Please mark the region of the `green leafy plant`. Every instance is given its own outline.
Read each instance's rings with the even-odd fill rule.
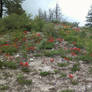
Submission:
[[[22,72],[26,72],[26,73],[30,72],[29,68],[27,67],[22,67],[21,71],[22,69]]]
[[[79,71],[80,69],[79,64],[74,64],[71,70],[73,72]]]
[[[0,85],[0,90],[8,90],[9,88],[9,86],[7,85]]]
[[[3,53],[7,53],[11,55],[12,55],[12,54],[17,52],[17,49],[13,46],[4,46],[0,48]]]
[[[16,63],[12,61],[8,61],[3,63],[4,67],[12,69],[16,69],[18,67],[17,63]]]
[[[23,29],[24,30],[26,25],[28,25],[30,21],[30,16],[25,15],[27,14],[20,15],[14,14],[10,14],[12,15],[6,16],[0,21],[1,22],[0,25],[2,28],[1,27],[0,32],[2,32],[9,31],[7,32],[14,31],[16,29]]]
[[[76,91],[69,89],[65,89],[67,90],[63,90],[60,92],[74,92]]]
[[[55,75],[56,74],[60,72],[59,70],[54,70]]]
[[[21,74],[20,73],[17,77],[17,82],[22,85],[28,85],[32,84],[32,80],[29,80],[25,79],[25,77]]]
[[[65,78],[67,75],[64,73],[60,73],[60,77],[63,78]]]
[[[78,85],[79,82],[76,80],[71,80],[72,85]]]
[[[69,65],[68,63],[58,63],[57,65],[60,67],[65,67]]]
[[[42,76],[46,76],[50,74],[50,72],[40,72],[41,77]]]
[[[4,65],[3,61],[0,61],[0,67],[1,69]]]

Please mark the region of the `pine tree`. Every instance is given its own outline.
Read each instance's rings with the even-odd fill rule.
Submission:
[[[88,19],[86,20],[87,22],[86,26],[91,27],[92,27],[92,5],[91,8],[88,13],[88,16],[86,18]]]
[[[54,17],[55,21],[60,21],[61,20],[61,16],[62,16],[60,8],[58,4],[57,3],[54,11]]]
[[[43,18],[46,22],[47,20],[48,22],[47,13],[45,10],[43,14]]]
[[[41,20],[43,17],[43,12],[41,8],[38,10],[38,16]]]
[[[5,12],[8,16],[9,15],[13,13],[20,15],[24,13],[25,12],[22,7],[21,5],[24,0],[3,0],[3,6],[1,7],[5,8]]]
[[[51,21],[55,20],[54,19],[54,11],[50,9],[49,10],[49,16],[48,20]]]

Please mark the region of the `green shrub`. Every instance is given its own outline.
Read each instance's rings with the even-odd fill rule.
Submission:
[[[69,65],[68,63],[58,63],[57,65],[60,67],[65,67]]]
[[[0,85],[0,90],[8,90],[9,88],[9,86],[7,85]]]
[[[31,23],[31,29],[36,31],[37,32],[42,32],[43,24],[44,26],[45,22],[42,18],[41,20],[37,15]]]
[[[44,55],[50,57],[56,55],[61,55],[63,53],[61,49],[57,50],[47,51],[44,51]]]
[[[80,70],[79,64],[74,64],[71,70],[73,71],[71,72],[75,72]]]
[[[61,73],[60,76],[61,78],[65,78],[67,75],[65,73]]]
[[[0,68],[4,67],[12,69],[16,69],[18,65],[14,62],[10,61],[0,61]]]
[[[52,43],[45,41],[47,40],[43,40],[40,42],[41,43],[37,45],[38,49],[52,49],[54,47],[54,43],[52,41]]]
[[[63,90],[60,92],[76,92],[74,90],[66,89],[67,90]]]
[[[1,69],[4,65],[4,64],[1,60],[0,62],[0,67]]]
[[[12,55],[12,54],[17,52],[17,49],[13,46],[4,46],[0,48],[0,49],[3,53],[7,53]]]
[[[12,30],[14,31],[10,33],[10,39],[11,41],[15,41],[15,43],[17,38],[19,42],[20,41],[24,38],[24,36],[23,31],[21,30],[17,30],[19,29],[15,30]]]
[[[32,80],[29,80],[25,79],[25,78],[22,74],[18,74],[17,78],[17,82],[22,85],[28,85],[32,84]]]
[[[50,72],[40,72],[41,77],[42,76],[46,76],[50,74]]]
[[[6,16],[2,19],[0,21],[0,28],[1,26],[0,31],[1,32],[14,31],[16,29],[25,29],[25,26],[29,24],[30,20],[29,16],[28,16],[25,14],[24,14],[20,16],[21,15],[11,14],[13,15]]]
[[[76,80],[71,80],[72,85],[78,85],[79,82]]]
[[[47,23],[43,26],[42,31],[43,32],[45,36],[50,37],[57,37],[57,33],[55,29],[55,27],[53,23]]]
[[[11,61],[8,61],[3,63],[4,65],[4,67],[12,69],[16,69],[18,66],[15,62]]]
[[[26,73],[30,72],[29,68],[27,67],[22,67],[21,71],[22,69],[22,72],[26,72]]]

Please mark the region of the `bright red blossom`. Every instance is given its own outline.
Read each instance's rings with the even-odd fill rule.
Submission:
[[[20,61],[20,65],[25,66],[29,66],[28,62],[23,62],[25,63],[21,62]]]
[[[50,62],[54,62],[54,58],[50,58]]]
[[[65,57],[64,59],[67,61],[69,61],[69,58]]]
[[[54,42],[54,38],[52,37],[50,38],[49,38],[48,42]]]
[[[26,49],[29,50],[34,51],[35,49],[35,47],[33,46],[30,47]]]
[[[73,74],[69,74],[69,78],[73,79],[72,78],[74,77]]]
[[[29,32],[27,31],[22,32],[25,34],[26,34]]]
[[[20,65],[24,66],[24,63],[22,62],[20,62]]]
[[[9,46],[9,44],[5,44],[2,46]]]
[[[75,48],[71,48],[71,50],[79,51],[80,53],[80,48],[73,47]]]
[[[24,66],[29,66],[28,62],[26,62],[25,61]]]
[[[36,36],[39,37],[42,35],[39,33],[37,33]]]
[[[72,57],[73,56],[77,56],[78,55],[74,52],[71,52]]]

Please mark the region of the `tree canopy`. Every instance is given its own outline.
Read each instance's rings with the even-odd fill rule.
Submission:
[[[3,13],[3,12],[8,15],[15,13],[16,14],[20,15],[24,13],[25,11],[23,9],[21,4],[22,4],[24,0],[2,0],[4,1],[0,0],[0,17],[2,17]]]
[[[91,8],[88,13],[87,18],[86,22],[87,20],[87,22],[86,26],[91,27],[92,27],[92,5]]]

